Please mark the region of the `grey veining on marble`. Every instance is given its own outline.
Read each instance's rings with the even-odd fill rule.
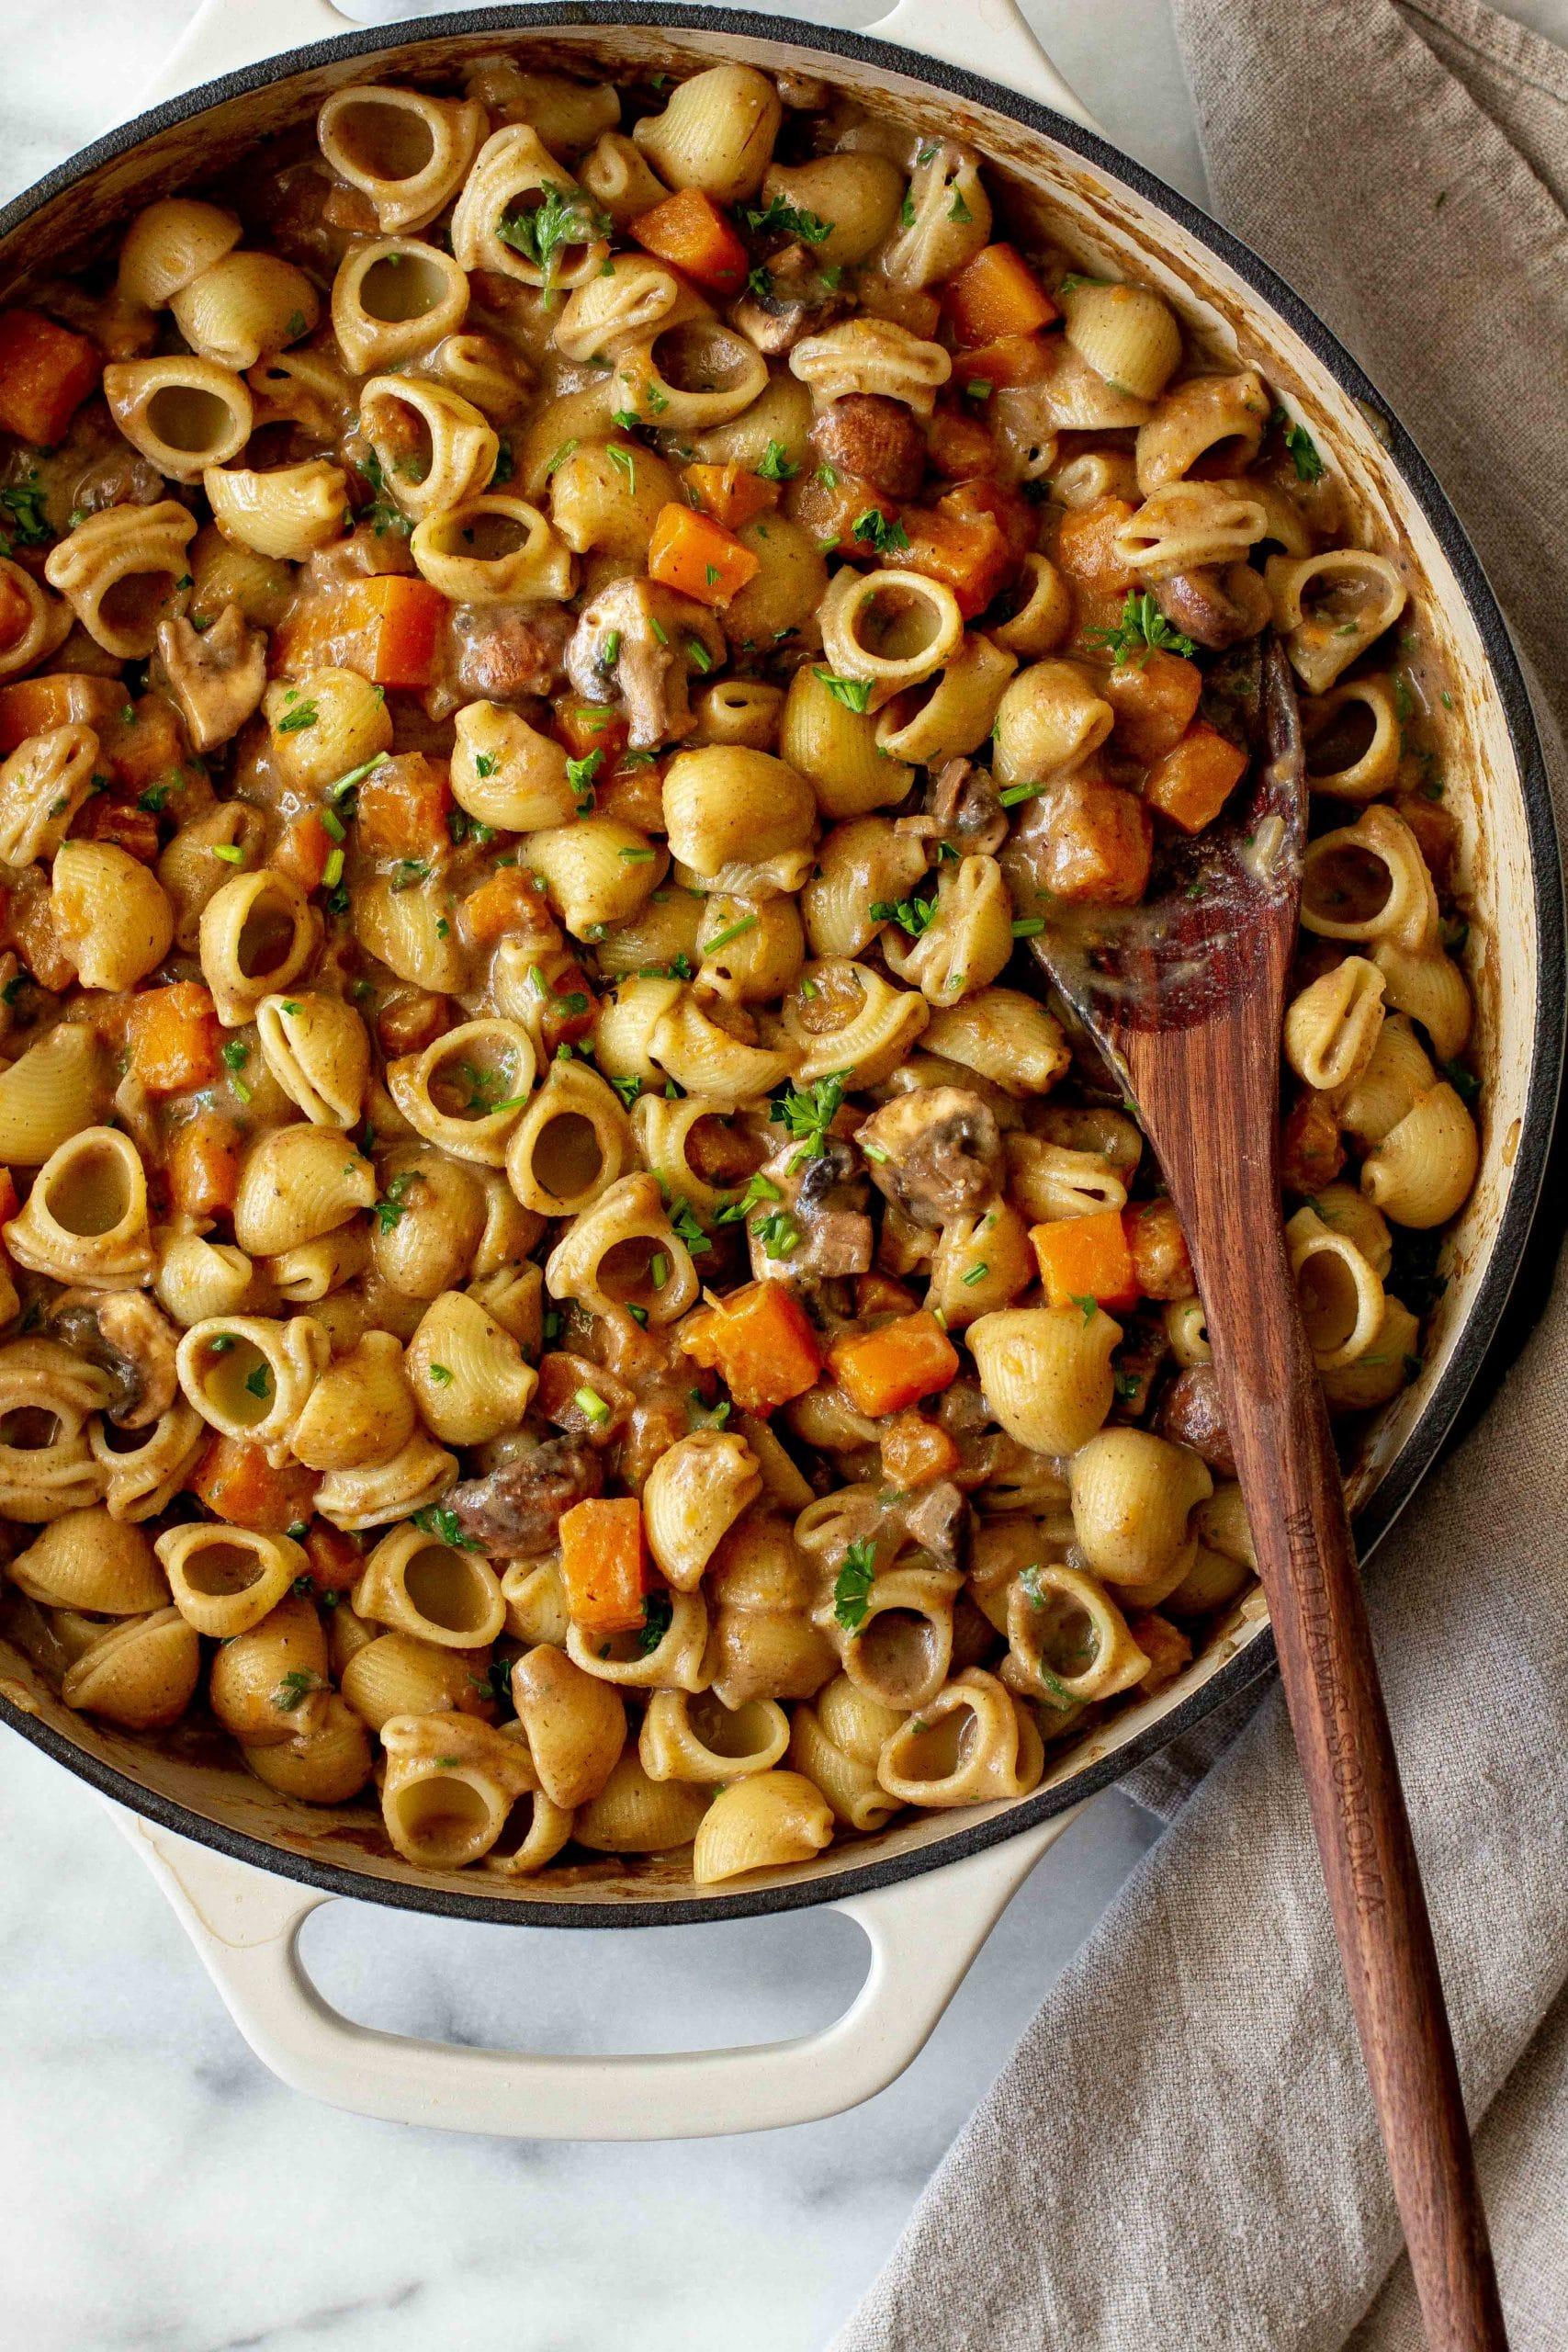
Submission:
[[[729,2337],[754,2352],[816,2352],[879,2266],[919,2190],[1040,1999],[1150,1839],[1148,1820],[1114,1792],[1100,1800],[1048,1856],[1004,1917],[923,2054],[891,2090],[852,2115],[769,2136],[636,2148],[504,2143],[367,2122],[303,2100],[276,2084],[243,2044],[173,1915],[96,1797],[19,1740],[0,1734],[0,2352],[601,2352],[636,2340],[640,2352],[679,2352]],[[862,1941],[849,1923],[818,1913],[718,1928],[576,1936],[458,1926],[362,1905],[333,1905],[310,1922],[304,1951],[325,1996],[355,2017],[393,2031],[566,2052],[761,2041],[810,2030],[844,2007],[860,1981]],[[0,0],[6,74],[0,97],[0,198],[7,197],[123,116],[193,12],[186,0]],[[1115,139],[1200,199],[1203,176],[1165,0],[1023,0],[1065,72]],[[1516,0],[1514,14],[1561,39],[1568,35],[1568,0]],[[868,0],[828,1],[822,17],[864,25],[881,11]]]

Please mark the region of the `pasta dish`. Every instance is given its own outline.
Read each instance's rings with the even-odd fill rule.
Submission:
[[[728,64],[615,90],[495,55],[447,89],[354,85],[206,189],[155,200],[80,275],[29,287],[0,320],[0,1621],[73,1708],[163,1743],[221,1734],[237,1766],[302,1807],[347,1808],[408,1865],[522,1874],[687,1849],[699,1884],[804,1861],[902,1813],[1021,1798],[1061,1748],[1176,1679],[1253,1586],[1252,1546],[1189,1253],[1131,1101],[1031,965],[1031,939],[1148,896],[1163,849],[1213,824],[1249,770],[1245,682],[1272,632],[1297,681],[1314,810],[1284,1036],[1282,1167],[1290,1259],[1329,1409],[1353,1429],[1419,1371],[1442,1239],[1478,1168],[1461,861],[1438,758],[1443,684],[1423,649],[1400,550],[1364,544],[1332,456],[1246,357],[1219,357],[1163,296],[1066,251],[1037,199],[960,141],[918,137],[805,77]]]

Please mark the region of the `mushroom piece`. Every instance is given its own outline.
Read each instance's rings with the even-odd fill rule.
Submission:
[[[830,401],[813,423],[809,437],[821,460],[840,471],[852,473],[866,481],[895,502],[911,498],[919,492],[925,473],[926,444],[920,426],[907,404],[881,394],[848,393]]]
[[[459,606],[449,627],[453,671],[450,707],[477,697],[514,707],[557,692],[561,684],[564,653],[572,625],[569,614],[529,605],[500,604]]]
[[[883,1193],[915,1224],[931,1228],[978,1211],[998,1193],[1004,1178],[1003,1143],[997,1118],[977,1094],[960,1087],[942,1086],[908,1091],[882,1106],[857,1130],[855,1140],[869,1161],[872,1178]]]
[[[259,707],[266,681],[266,635],[248,625],[238,605],[230,603],[205,634],[182,616],[164,620],[157,629],[157,650],[195,752],[205,754],[231,739]]]
[[[489,1557],[536,1556],[556,1546],[561,1515],[579,1502],[597,1497],[603,1491],[604,1475],[599,1458],[591,1447],[571,1437],[545,1440],[527,1453],[451,1489],[442,1501],[455,1515],[462,1538]]]
[[[612,675],[623,697],[629,723],[628,742],[633,750],[652,750],[688,735],[696,722],[688,702],[691,667],[695,666],[705,675],[726,659],[726,639],[713,614],[699,604],[643,578],[614,581],[584,607],[565,654],[566,669],[572,686],[589,702],[607,700]]]
[[[1270,617],[1270,602],[1263,577],[1246,563],[1228,565],[1223,574],[1213,567],[1203,567],[1155,581],[1152,586],[1160,609],[1171,626],[1205,649],[1221,651],[1259,633]]]
[[[51,1318],[51,1331],[107,1374],[113,1385],[107,1416],[117,1427],[132,1430],[151,1426],[173,1405],[179,1390],[175,1365],[177,1333],[154,1302],[143,1293],[131,1291],[106,1294],[75,1290],[62,1294]]]
[[[1184,1368],[1161,1399],[1155,1423],[1160,1434],[1190,1449],[1224,1478],[1235,1478],[1237,1475],[1235,1456],[1224,1422],[1216,1374],[1212,1363]]]
[[[869,1189],[856,1156],[847,1144],[829,1135],[821,1152],[800,1164],[799,1148],[793,1144],[773,1157],[761,1171],[774,1191],[747,1221],[752,1274],[757,1280],[822,1281],[867,1273],[872,1267],[874,1234],[867,1208]]]
[[[903,1507],[902,1517],[910,1540],[944,1568],[963,1573],[967,1568],[972,1519],[970,1505],[957,1486],[950,1480],[939,1480],[919,1490],[916,1496]]]
[[[815,259],[805,246],[795,242],[770,257],[763,269],[753,271],[746,292],[729,308],[730,323],[766,356],[779,356],[792,349],[804,334],[821,324],[842,305],[843,299],[825,285]]]
[[[897,834],[926,840],[947,840],[963,854],[994,855],[1008,837],[1008,818],[990,774],[964,756],[948,759],[927,785],[922,811],[896,820],[895,830]]]

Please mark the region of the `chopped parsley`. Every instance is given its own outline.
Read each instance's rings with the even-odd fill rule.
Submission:
[[[677,1196],[670,1209],[670,1224],[673,1232],[694,1258],[712,1250],[712,1241],[698,1221],[690,1203],[682,1196]],[[664,1287],[659,1271],[661,1261],[656,1258],[650,1269],[656,1290]]]
[[[895,520],[891,524],[878,507],[866,508],[852,525],[852,535],[856,541],[869,545],[879,554],[907,550],[910,545],[908,535],[901,522]]]
[[[423,1533],[453,1548],[476,1550],[482,1549],[477,1539],[464,1535],[457,1512],[451,1507],[434,1504],[412,1513],[412,1522]]]
[[[753,913],[727,927],[704,944],[703,953],[705,957],[716,953],[745,933],[757,927],[759,917]]]
[[[1473,1105],[1478,1099],[1481,1091],[1480,1082],[1473,1073],[1455,1057],[1441,1064],[1442,1075],[1460,1095],[1461,1100],[1467,1106]]]
[[[1111,654],[1115,666],[1145,666],[1152,650],[1162,650],[1188,658],[1197,650],[1192,639],[1172,629],[1152,592],[1129,591],[1120,620],[1114,628],[1095,628],[1084,632],[1089,641],[1100,643]]]
[[[894,902],[881,900],[872,902],[869,911],[874,920],[896,923],[911,937],[919,938],[928,930],[937,912],[936,900],[911,897]]]
[[[384,1233],[393,1231],[412,1204],[407,1196],[411,1187],[424,1181],[417,1170],[404,1170],[396,1175],[389,1181],[386,1193],[373,1204],[378,1229]]]
[[[813,673],[833,698],[853,712],[863,715],[868,708],[872,682],[837,674],[824,669],[815,669]]]
[[[271,1373],[267,1363],[264,1362],[257,1364],[243,1384],[247,1393],[260,1400],[267,1400],[271,1391]]]
[[[787,1258],[798,1247],[802,1235],[789,1210],[780,1207],[773,1210],[755,1223],[751,1229],[761,1245],[766,1256],[773,1260]]]
[[[855,1632],[864,1623],[869,1597],[876,1572],[874,1547],[868,1538],[848,1545],[833,1587],[834,1615],[839,1624],[847,1631]]]
[[[372,449],[358,465],[358,469],[376,492],[374,500],[364,511],[360,519],[369,524],[377,537],[389,533],[407,537],[412,535],[413,524],[386,495],[385,469],[378,456]]]
[[[1071,1303],[1079,1308],[1086,1327],[1093,1322],[1099,1310],[1099,1300],[1091,1295],[1072,1295]]]
[[[276,731],[280,733],[302,731],[315,726],[318,722],[319,713],[315,702],[307,700],[299,703],[284,714],[277,722]]]
[[[1292,423],[1283,407],[1274,410],[1270,422],[1282,429],[1283,445],[1292,458],[1298,480],[1303,482],[1313,482],[1322,478],[1325,469],[1313,437],[1304,426]]]
[[[572,246],[591,243],[607,233],[611,225],[608,216],[592,207],[578,189],[547,183],[536,208],[513,207],[503,214],[496,228],[499,239],[539,269],[546,303],[551,299],[562,253]]]
[[[961,191],[955,187],[947,216],[950,220],[961,225],[967,225],[973,222],[974,216]]]
[[[611,444],[607,446],[606,454],[610,461],[625,475],[628,489],[635,492],[637,476],[637,466],[636,454],[633,450]]]
[[[299,1709],[308,1696],[321,1686],[319,1679],[311,1670],[300,1668],[287,1672],[272,1696],[272,1704],[281,1711],[291,1713]]]
[[[580,441],[574,437],[561,444],[545,465],[544,479],[548,480],[553,474],[580,447]]]
[[[573,1403],[590,1422],[599,1428],[606,1427],[612,1419],[612,1408],[606,1401],[590,1387],[581,1386],[574,1393]]]
[[[637,1656],[648,1657],[658,1649],[668,1633],[672,1620],[673,1608],[671,1595],[666,1591],[655,1590],[646,1596],[643,1625],[637,1634],[636,1645]]]
[[[602,749],[595,749],[580,758],[568,760],[566,763],[566,779],[576,798],[577,812],[581,815],[591,813],[595,806],[593,781],[603,764],[604,754]]]
[[[793,206],[781,197],[774,196],[764,209],[744,209],[743,217],[746,226],[758,234],[777,234],[796,239],[810,246],[821,245],[829,238],[835,226],[809,210]]]
[[[23,482],[0,490],[0,509],[8,519],[9,528],[0,530],[0,554],[9,558],[15,547],[29,547],[44,544],[53,537],[44,508],[44,493],[35,469]]]
[[[755,469],[760,478],[773,481],[784,481],[794,478],[798,473],[798,466],[789,459],[784,446],[775,439],[770,438],[765,452]]]
[[[782,1097],[773,1098],[770,1113],[771,1123],[784,1125],[792,1137],[803,1146],[794,1164],[826,1154],[828,1130],[842,1103],[847,1072],[833,1073],[803,1090],[790,1086]]]

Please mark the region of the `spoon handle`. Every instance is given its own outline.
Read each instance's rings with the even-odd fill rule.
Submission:
[[[1433,1939],[1377,1669],[1327,1413],[1302,1320],[1273,1201],[1266,1213],[1229,1223],[1220,1248],[1198,1250],[1209,1329],[1232,1444],[1250,1518],[1338,1942],[1432,2352],[1506,2352],[1506,2337]],[[1178,1198],[1190,1235],[1205,1221],[1202,1207]]]

